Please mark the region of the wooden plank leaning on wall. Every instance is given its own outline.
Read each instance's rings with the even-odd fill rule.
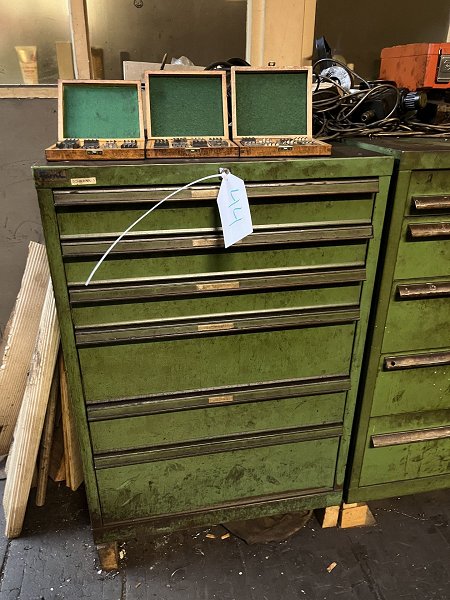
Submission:
[[[316,5],[316,0],[248,0],[247,7],[247,38],[246,59],[254,67],[267,66],[269,62],[275,62],[277,67],[311,65],[313,48]]]

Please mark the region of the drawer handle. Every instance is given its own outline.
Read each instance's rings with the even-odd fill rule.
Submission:
[[[450,438],[450,426],[439,427],[426,429],[383,434],[372,435],[371,440],[374,448],[394,446],[403,444],[433,440]]]
[[[408,231],[410,236],[413,240],[418,239],[430,238],[437,237],[446,237],[450,236],[450,222],[444,222],[440,223],[408,224]]]
[[[384,362],[384,369],[388,371],[424,367],[432,367],[450,365],[450,351],[446,352],[440,352],[434,353],[403,356],[397,356],[385,357]]]
[[[400,299],[425,299],[430,297],[443,296],[450,296],[450,281],[446,282],[442,282],[418,284],[403,284],[397,286],[397,293]]]
[[[450,196],[432,196],[428,197],[412,197],[412,205],[415,210],[420,211],[450,209]]]

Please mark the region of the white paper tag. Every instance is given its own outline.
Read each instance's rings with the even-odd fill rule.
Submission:
[[[225,249],[227,248],[253,232],[253,228],[249,204],[244,181],[230,173],[228,173],[223,176],[217,200],[222,225]]]

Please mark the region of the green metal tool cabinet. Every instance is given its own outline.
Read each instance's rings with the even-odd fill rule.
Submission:
[[[360,146],[396,157],[396,164],[387,219],[386,243],[383,252],[378,298],[375,298],[373,319],[369,328],[366,366],[361,377],[361,408],[352,467],[349,481],[348,502],[357,502],[450,487],[450,142],[430,139],[352,140]]]
[[[95,540],[104,544],[132,536],[138,531],[156,532],[339,504],[341,500],[359,376],[393,159],[361,150],[342,148],[329,158],[224,161],[144,162],[131,164],[59,163],[34,169],[58,311],[70,389],[81,443],[87,493]],[[112,251],[88,287],[83,285],[94,265],[118,234],[171,190],[203,176],[216,173],[221,165],[246,181],[255,232],[228,251],[223,248],[216,203],[218,183],[198,185],[180,193],[158,208]]]

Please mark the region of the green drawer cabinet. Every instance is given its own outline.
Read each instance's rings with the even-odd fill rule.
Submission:
[[[360,413],[349,480],[348,501],[355,502],[450,487],[450,143],[438,140],[388,139],[351,141],[359,147],[394,156],[396,163],[387,214],[386,239],[380,261],[379,284],[368,334],[366,365],[361,378]]]
[[[94,265],[115,237],[143,212],[173,190],[197,178],[218,172],[222,163],[210,162],[111,164],[55,164],[34,169],[58,309],[72,401],[76,414],[95,541],[111,542],[143,530],[155,532],[338,504],[341,500],[358,383],[393,159],[343,147],[328,159],[228,161],[226,165],[246,182],[255,229],[253,234],[228,250],[223,249],[216,203],[218,182],[185,190],[155,211],[112,251],[88,287],[83,285]]]

